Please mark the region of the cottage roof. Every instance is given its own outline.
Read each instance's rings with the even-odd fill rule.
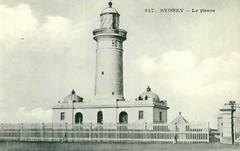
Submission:
[[[173,124],[189,124],[189,123],[182,115],[180,111],[179,114],[174,120],[169,123]]]

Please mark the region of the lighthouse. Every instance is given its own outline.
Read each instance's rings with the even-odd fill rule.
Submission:
[[[78,95],[77,92],[73,91],[69,94],[59,101],[57,105],[53,107],[53,121],[57,123],[70,123],[78,125],[85,123],[90,123],[94,128],[94,124],[102,124],[109,123],[110,125],[106,124],[107,128],[111,128],[116,129],[117,123],[124,124],[132,123],[139,124],[140,127],[133,127],[141,130],[142,125],[146,123],[167,123],[167,111],[169,108],[166,100],[162,100],[148,85],[147,90],[137,95],[135,99],[125,99],[124,95],[123,76],[123,43],[126,39],[127,32],[124,30],[119,28],[119,19],[120,15],[117,10],[112,7],[112,2],[109,2],[107,7],[100,13],[100,18],[101,20],[99,28],[93,31],[93,38],[96,42],[97,45],[96,50],[96,62],[95,85],[95,94],[93,98],[89,99]],[[84,84],[87,84],[87,80]]]
[[[95,96],[96,100],[113,101],[120,100],[124,100],[123,73],[123,41],[125,41],[127,32],[124,30],[119,28],[119,19],[120,15],[116,9],[112,7],[112,2],[108,2],[108,7],[103,10],[100,15],[101,21],[100,28],[93,31],[93,39],[97,42],[96,55],[96,62],[95,85]]]

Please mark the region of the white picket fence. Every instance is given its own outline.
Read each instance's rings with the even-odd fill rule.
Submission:
[[[208,124],[192,124],[184,125],[185,129],[179,130],[171,130],[170,125],[168,124],[146,124],[148,123],[140,124],[93,124],[91,123],[78,125],[74,125],[67,123],[62,124],[56,123],[29,123],[11,124],[0,124],[0,141],[29,141],[64,142],[131,142],[141,142],[164,143],[209,143],[209,131]]]

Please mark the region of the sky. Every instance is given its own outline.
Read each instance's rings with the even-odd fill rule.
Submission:
[[[128,31],[127,39],[124,43],[124,95],[126,99],[133,100],[150,85],[153,92],[157,93],[161,99],[168,101],[168,121],[173,120],[180,112],[189,121],[197,121],[210,122],[211,127],[216,127],[218,110],[229,100],[240,102],[240,0],[151,0],[137,0],[133,1],[125,0],[113,0],[113,5],[120,14],[120,27]],[[100,27],[100,12],[107,6],[108,0],[0,0],[0,122],[51,122],[51,107],[75,89],[76,93],[82,97],[92,99],[94,94],[95,58],[96,43],[93,39],[92,31]],[[169,12],[165,13],[158,11],[163,8],[182,8],[186,10],[199,9],[215,9],[214,13],[195,13],[189,12],[177,13]],[[154,8],[156,13],[145,13],[146,8]]]

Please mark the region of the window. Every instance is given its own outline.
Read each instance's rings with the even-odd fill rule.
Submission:
[[[127,112],[123,111],[119,114],[119,123],[122,124],[127,124],[128,122],[128,116]]]
[[[159,120],[162,121],[162,112],[159,112]]]
[[[61,112],[60,115],[60,120],[64,120],[65,118],[65,112]]]
[[[100,110],[97,114],[97,123],[102,124],[103,122],[103,112],[101,111]]]
[[[117,47],[117,45],[118,41],[116,40],[112,40],[112,47]]]
[[[149,99],[148,98],[147,94],[145,97],[145,100]]]
[[[114,92],[112,92],[112,95],[114,95]]]
[[[102,75],[104,75],[104,71],[102,71]]]
[[[82,124],[83,118],[83,116],[81,112],[77,112],[75,115],[75,124]]]
[[[140,120],[144,118],[144,112],[143,111],[139,111],[139,118],[138,116],[139,120]]]

